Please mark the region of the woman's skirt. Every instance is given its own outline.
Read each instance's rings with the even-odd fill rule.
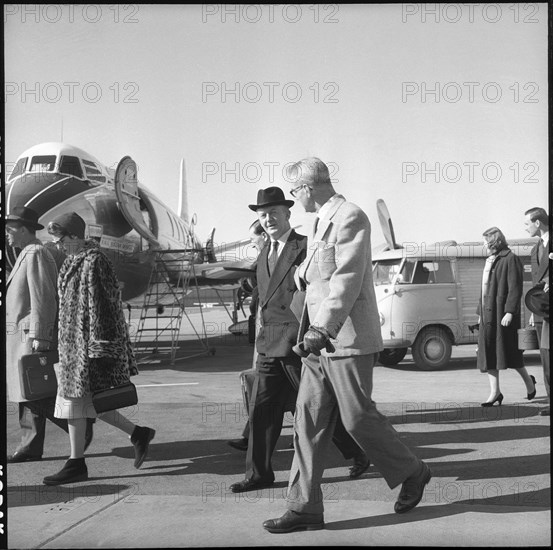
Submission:
[[[84,418],[96,418],[97,414],[92,401],[92,397],[90,394],[80,398],[64,397],[58,394],[56,398],[54,417],[70,420]]]

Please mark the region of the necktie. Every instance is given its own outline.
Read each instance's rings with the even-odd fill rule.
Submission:
[[[543,242],[541,238],[540,238],[537,244],[538,244],[537,249],[537,262],[539,266],[541,258],[541,257],[543,250]]]
[[[268,265],[269,273],[270,277],[273,273],[278,259],[278,250],[279,242],[277,241],[273,241],[272,244],[272,249],[268,259]]]

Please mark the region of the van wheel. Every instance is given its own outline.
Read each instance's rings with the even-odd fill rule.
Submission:
[[[420,331],[412,347],[412,353],[414,361],[418,368],[422,370],[436,370],[441,368],[448,364],[452,351],[452,345],[450,337],[444,329],[440,327],[426,327]]]
[[[395,349],[385,349],[380,352],[378,361],[383,365],[388,366],[392,366],[398,364],[405,356],[407,352],[408,348],[397,348]]]

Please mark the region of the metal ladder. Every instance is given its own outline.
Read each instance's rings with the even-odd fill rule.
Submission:
[[[157,250],[147,292],[145,295],[134,343],[136,357],[141,363],[158,356],[162,353],[169,354],[171,366],[176,362],[179,345],[179,339],[182,320],[185,316],[193,329],[202,348],[196,353],[177,357],[181,359],[202,355],[214,354],[214,348],[209,348],[208,343],[199,291],[197,291],[198,299],[197,305],[201,316],[201,334],[197,331],[186,310],[185,299],[191,284],[198,288],[194,268],[194,257],[198,250],[192,249]]]

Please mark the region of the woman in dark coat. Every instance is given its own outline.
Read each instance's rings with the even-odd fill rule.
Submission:
[[[92,392],[127,383],[131,376],[138,373],[121,302],[118,280],[111,262],[100,249],[96,241],[84,239],[86,225],[83,219],[74,212],[61,216],[49,224],[49,231],[63,246],[68,255],[60,270],[58,280],[59,311],[58,334],[59,363],[55,366],[58,383],[55,417],[68,419],[71,455],[61,472],[44,478],[44,484],[51,485],[87,480],[88,474],[84,456],[86,418],[96,418],[97,414],[92,401]],[[115,410],[102,414],[100,418],[129,434],[135,449],[135,467],[139,468],[145,457],[150,441],[156,432],[150,428],[137,426]]]
[[[533,399],[536,393],[535,380],[524,367],[522,351],[518,349],[518,330],[520,326],[520,307],[523,287],[522,264],[519,258],[508,248],[504,234],[495,226],[482,233],[490,255],[486,261],[483,275],[481,299],[478,307],[479,321],[479,332],[477,366],[481,372],[487,372],[490,384],[490,396],[481,406],[492,406],[496,401],[501,405],[503,398],[499,385],[499,371],[512,368],[522,377],[527,389],[528,399]]]

